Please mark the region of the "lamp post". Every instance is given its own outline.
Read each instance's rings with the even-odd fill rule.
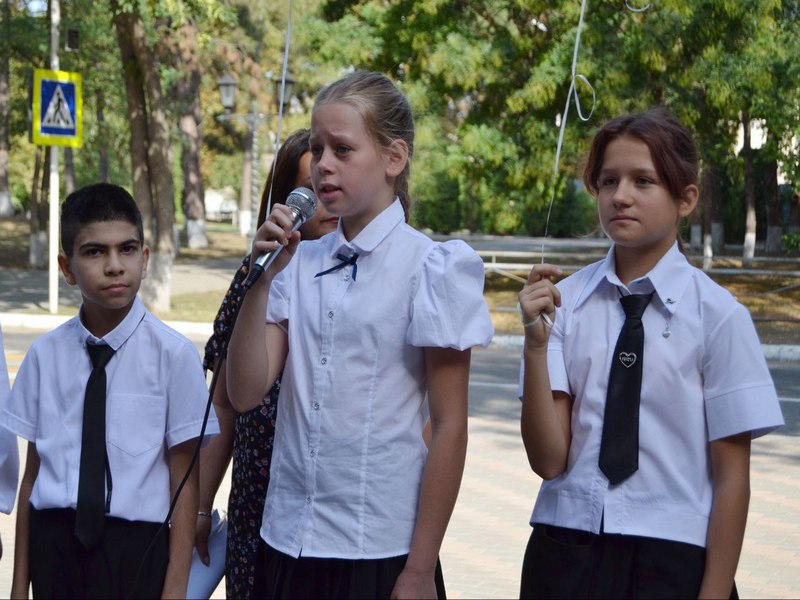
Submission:
[[[249,246],[255,235],[257,218],[259,207],[259,191],[261,187],[259,171],[259,155],[258,132],[262,123],[270,120],[271,115],[258,112],[258,103],[256,99],[252,100],[250,112],[244,115],[233,113],[237,88],[237,80],[227,71],[217,82],[220,95],[220,101],[226,113],[216,116],[219,121],[233,120],[244,122],[248,128],[249,144],[251,150],[250,211],[239,211],[239,223],[240,233],[247,236]],[[284,84],[284,99],[291,98],[295,81],[287,72]],[[280,80],[273,80],[275,103],[280,103]]]

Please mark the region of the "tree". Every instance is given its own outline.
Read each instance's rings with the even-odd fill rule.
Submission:
[[[110,1],[125,73],[131,140],[130,147],[134,186],[134,196],[145,220],[146,239],[151,247],[148,277],[144,280],[141,293],[143,300],[152,311],[169,312],[172,268],[176,249],[173,235],[174,221],[174,187],[171,170],[171,137],[165,109],[160,80],[151,46],[148,42],[142,17],[129,6],[115,0]]]
[[[10,105],[9,74],[11,23],[11,17],[10,0],[3,0],[2,13],[2,35],[0,35],[0,218],[9,218],[13,213],[13,208],[9,191],[9,183],[7,170],[9,153],[9,117]]]
[[[757,214],[753,152],[750,146],[751,122],[759,120],[767,133],[765,146],[759,151],[767,161],[774,159],[788,165],[796,164],[797,160],[787,148],[798,127],[797,95],[800,90],[797,77],[800,55],[797,19],[788,13],[790,2],[775,0],[755,0],[751,2],[699,2],[693,30],[706,38],[705,46],[685,74],[686,79],[702,89],[706,110],[721,116],[716,125],[720,130],[727,129],[731,136],[740,126],[744,141],[739,160],[743,162],[745,218],[743,265],[752,264],[756,242]],[[734,144],[730,143],[723,149],[728,154],[716,163],[736,161],[730,150]],[[777,202],[777,198],[769,197],[766,202]],[[720,148],[718,143],[716,155],[721,158]]]
[[[208,245],[205,226],[204,188],[200,166],[200,150],[202,143],[202,113],[200,103],[201,70],[197,40],[197,24],[192,20],[188,20],[176,28],[165,26],[159,28],[164,32],[160,52],[177,73],[173,87],[175,92],[173,96],[179,125],[181,148],[181,169],[183,180],[181,204],[186,217],[185,228],[188,248],[202,248]]]
[[[415,188],[450,197],[435,197],[432,203],[457,202],[458,210],[447,211],[448,219],[457,215],[463,224],[496,232],[542,232],[545,206],[553,191],[551,176],[557,132],[553,121],[562,113],[570,83],[570,66],[580,3],[563,1],[433,2],[331,0],[322,4],[323,25],[309,29],[321,63],[379,69],[400,81],[420,117],[418,157],[435,153],[440,159],[415,163]],[[589,4],[579,53],[578,72],[587,76],[598,93],[597,111],[589,124],[580,123],[573,108],[567,126],[555,193],[560,199],[568,181],[576,176],[594,124],[623,112],[642,110],[654,105],[665,105],[695,132],[704,168],[728,170],[741,110],[768,121],[769,130],[785,149],[788,132],[797,132],[797,77],[776,81],[774,72],[796,72],[800,63],[795,0],[755,0],[745,3],[731,0],[663,1],[638,14],[616,4]],[[798,159],[782,149],[781,162],[796,165]],[[581,89],[584,108],[588,103],[588,90]],[[709,227],[719,235],[722,224],[715,222]],[[425,208],[424,215],[446,213]],[[713,218],[722,212],[714,208],[707,213]]]
[[[184,212],[187,244],[190,248],[206,247],[208,243],[206,234],[204,196],[204,180],[201,165],[201,149],[203,145],[202,75],[207,64],[215,61],[216,57],[201,40],[233,24],[233,12],[230,7],[210,0],[202,0],[194,2],[165,4],[156,23],[159,41],[156,50],[164,65],[164,77],[168,82],[168,108],[177,121],[181,148],[181,206]]]

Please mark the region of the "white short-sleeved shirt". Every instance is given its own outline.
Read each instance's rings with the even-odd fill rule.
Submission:
[[[605,260],[586,267],[558,284],[562,300],[547,350],[551,389],[566,392],[574,399],[571,423],[572,439],[566,472],[542,486],[530,521],[598,533],[603,519],[604,532],[667,539],[705,547],[713,493],[710,477],[709,442],[748,431],[756,438],[784,424],[774,386],[749,312],[729,293],[688,262],[675,244],[648,275],[630,283],[626,289],[615,274],[613,246]],[[598,467],[598,461],[608,381],[615,344],[625,318],[618,288],[624,293],[655,293],[643,316],[645,335],[640,411],[639,468],[630,478],[613,487]]]
[[[0,414],[0,424],[36,445],[41,464],[31,495],[31,504],[38,509],[75,507],[77,501],[85,388],[92,368],[86,343],[106,343],[116,350],[107,366],[106,444],[113,486],[109,515],[129,520],[161,522],[167,514],[170,501],[168,448],[199,437],[208,397],[208,392],[198,352],[190,341],[149,313],[137,297],[125,319],[102,339],[95,338],[83,325],[79,315],[33,342],[16,377],[9,404]],[[215,413],[211,411],[206,431],[206,441],[220,432]]]
[[[10,431],[0,426],[0,512],[10,513],[14,505],[18,485],[19,469],[19,455],[16,436]],[[2,330],[0,330],[0,410],[4,409],[8,404],[10,393],[10,387],[2,335]]]
[[[461,350],[490,343],[493,329],[483,294],[484,267],[479,256],[462,241],[434,242],[404,223],[402,204],[397,199],[348,244],[340,229],[315,241],[302,242],[290,264],[272,281],[266,321],[278,324],[288,319],[289,351],[282,380],[271,473],[261,535],[273,547],[286,554],[351,559],[384,558],[408,553],[416,520],[419,490],[427,452],[421,434],[427,412],[424,347],[441,347]],[[316,274],[339,263],[337,252],[348,256],[359,253],[355,281],[353,266],[316,278]]]

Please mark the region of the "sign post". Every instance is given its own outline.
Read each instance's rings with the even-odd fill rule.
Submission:
[[[32,139],[35,144],[52,146],[51,152],[49,199],[49,309],[52,314],[58,313],[58,267],[57,262],[59,239],[59,205],[58,146],[80,147],[82,143],[82,79],[78,73],[59,71],[57,57],[53,62],[53,70],[39,69],[34,70]]]

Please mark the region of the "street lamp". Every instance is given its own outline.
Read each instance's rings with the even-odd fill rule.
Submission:
[[[226,112],[232,111],[235,105],[235,98],[237,86],[237,82],[230,72],[226,72],[217,82],[217,86],[219,91],[221,103]]]
[[[216,116],[219,121],[234,120],[243,122],[247,125],[250,142],[251,157],[250,166],[251,174],[250,211],[239,209],[239,225],[240,233],[247,236],[250,244],[255,235],[261,184],[259,174],[259,158],[258,131],[262,123],[270,120],[271,115],[259,113],[257,100],[253,98],[250,112],[244,115],[236,114],[232,112],[235,105],[235,97],[237,89],[237,80],[227,71],[217,82],[221,104],[225,110],[224,114]],[[284,81],[284,105],[288,105],[293,93],[296,80],[287,72]],[[274,96],[279,110],[281,79],[273,80],[274,90]],[[244,169],[248,168],[245,161]]]
[[[284,108],[288,105],[293,95],[296,82],[291,73],[287,71],[284,80]],[[280,89],[281,81],[276,79],[275,84],[275,101],[279,111],[280,109]]]

